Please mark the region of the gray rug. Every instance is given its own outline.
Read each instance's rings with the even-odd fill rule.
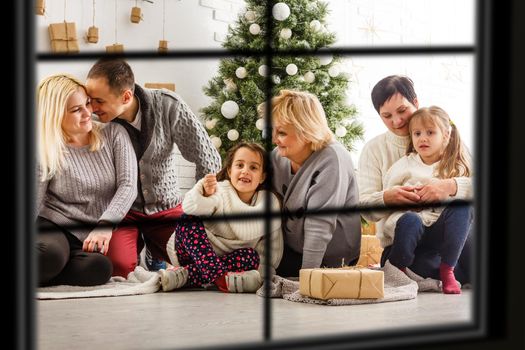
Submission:
[[[299,293],[299,282],[277,276],[273,276],[271,288],[270,297],[277,298],[282,298],[290,301],[307,303],[325,305],[349,305],[378,303],[407,300],[416,298],[419,288],[417,282],[392,265],[387,261],[384,267],[380,269],[384,272],[384,297],[379,299],[335,299],[321,300],[304,296]],[[432,290],[432,288],[437,288],[435,284],[418,276],[424,283],[424,287],[428,290]],[[264,286],[257,291],[257,295],[264,296]]]

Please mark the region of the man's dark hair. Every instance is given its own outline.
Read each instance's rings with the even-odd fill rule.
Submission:
[[[134,92],[135,81],[133,72],[128,63],[121,59],[113,58],[100,58],[93,66],[90,70],[87,77],[88,79],[93,78],[106,78],[111,91],[117,95],[122,94],[125,90],[129,89]]]
[[[373,106],[379,114],[380,107],[394,95],[398,92],[407,99],[411,103],[415,105],[417,97],[416,93],[415,93],[413,81],[409,78],[405,76],[396,75],[392,75],[382,79],[376,84],[372,90],[371,95]]]

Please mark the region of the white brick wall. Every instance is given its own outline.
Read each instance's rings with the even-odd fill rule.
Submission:
[[[246,8],[245,0],[200,0],[199,4],[204,7],[212,9],[211,15],[213,20],[217,22],[216,28],[213,39],[217,42],[223,42],[225,41],[228,28],[228,25],[235,22],[239,13],[243,13]]]

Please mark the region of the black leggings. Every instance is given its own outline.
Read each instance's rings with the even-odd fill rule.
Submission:
[[[106,283],[110,278],[112,274],[112,263],[107,257],[99,253],[82,252],[82,242],[71,233],[48,220],[38,216],[37,225],[40,229],[45,228],[47,229],[38,233],[36,245],[38,269],[38,282],[39,286],[63,285],[92,286]]]

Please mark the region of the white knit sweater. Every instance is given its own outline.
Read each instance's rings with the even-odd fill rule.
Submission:
[[[358,183],[360,204],[364,206],[384,206],[383,194],[384,190],[389,188],[383,187],[383,179],[387,172],[393,164],[404,156],[409,142],[409,136],[398,136],[388,130],[386,133],[377,136],[365,144],[360,157],[358,167]],[[458,177],[454,179],[457,185],[457,192],[451,199],[468,199],[472,197],[472,179],[468,177]],[[379,212],[370,212],[361,214],[368,220],[376,222],[379,221],[378,230],[378,235],[381,235],[382,230],[385,217],[390,214],[387,210]],[[381,242],[386,246],[392,244],[385,240]]]
[[[228,180],[219,182],[216,193],[208,197],[203,196],[203,182],[201,178],[191,190],[186,193],[182,204],[183,210],[186,214],[201,216],[217,216],[241,214],[260,214],[265,212],[265,205],[266,191],[258,191],[251,206],[242,201]],[[264,219],[252,220],[228,220],[208,221],[204,223],[208,238],[216,253],[221,256],[241,248],[254,248],[259,254],[261,261],[259,272],[264,275],[264,266],[265,260],[264,247],[265,243],[264,239],[265,225]],[[271,221],[271,262],[272,272],[276,269],[282,257],[283,251],[283,240],[280,217]],[[176,252],[172,251],[173,244],[168,242],[168,253],[173,264],[177,265]],[[280,209],[279,202],[276,196],[272,194],[272,210],[278,212]]]

